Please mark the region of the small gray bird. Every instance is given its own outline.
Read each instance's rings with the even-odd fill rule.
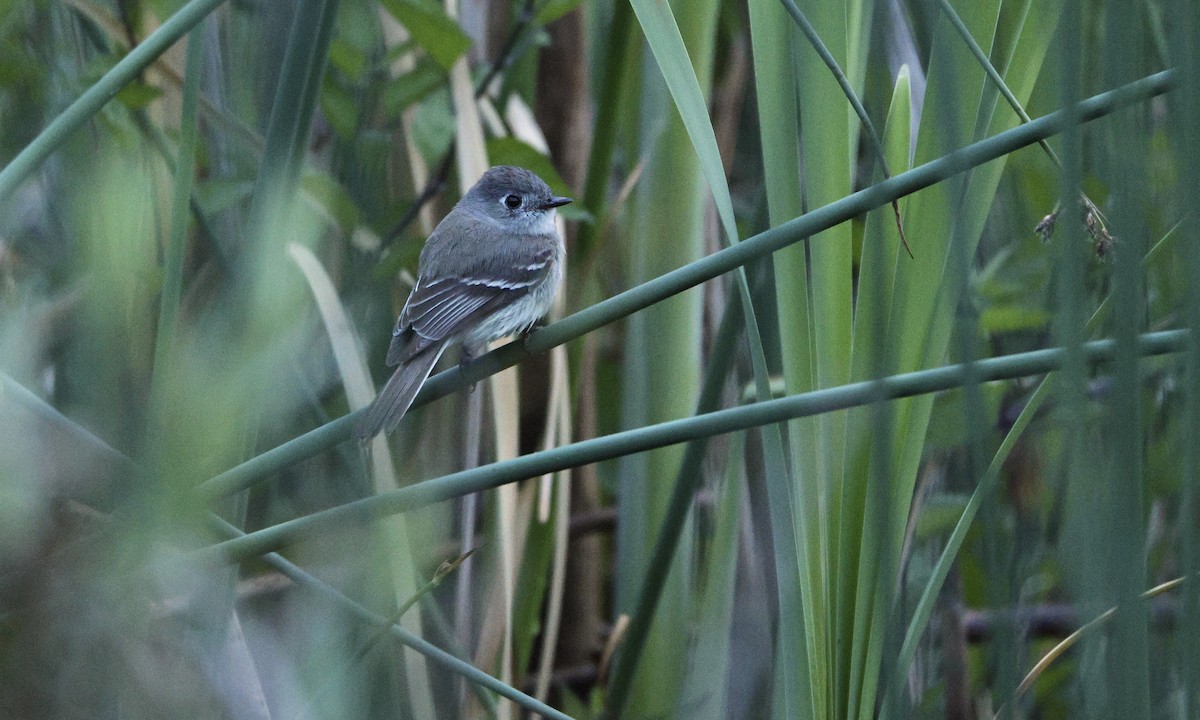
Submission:
[[[514,166],[497,166],[488,170],[432,232],[420,255],[417,281],[397,321],[386,360],[389,366],[399,366],[354,429],[355,437],[364,441],[384,429],[390,433],[401,420],[445,349],[453,342],[462,343],[464,362],[488,342],[513,333],[528,331],[549,309],[561,280],[565,249],[555,224],[556,208],[571,202],[571,198],[555,197],[546,183],[533,172]]]

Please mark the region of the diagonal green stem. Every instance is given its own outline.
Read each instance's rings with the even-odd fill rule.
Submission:
[[[1125,106],[1167,92],[1174,87],[1173,71],[1162,71],[1080,102],[1070,113],[1060,110],[967,146],[809,212],[802,216],[716,252],[702,259],[619,294],[551,325],[529,338],[525,344],[527,352],[540,352],[567,342],[652,304],[730,271],[747,263],[888,203],[1060,132],[1070,117],[1085,122],[1108,115]]]
[[[512,482],[695,439],[734,432],[827,412],[951,389],[969,381],[982,382],[1043,374],[1059,368],[1067,352],[1060,347],[986,359],[967,365],[951,365],[840,386],[642,427],[527,455],[491,465],[466,470],[380,494],[269,527],[196,552],[198,562],[239,562],[283,547],[288,544],[349,523],[367,522]],[[1135,351],[1145,356],[1178,352],[1186,347],[1190,335],[1185,329],[1142,334]],[[1111,339],[1090,342],[1083,347],[1088,362],[1095,365],[1112,359],[1118,344]]]
[[[389,635],[394,634],[397,628],[407,633],[400,622],[407,612],[440,585],[446,574],[457,568],[470,553],[458,558],[449,569],[440,568],[433,578],[420,587],[392,614],[376,624],[377,630],[367,638],[341,667],[328,673],[323,685],[310,696],[303,711],[298,715],[297,720],[305,720],[314,715],[315,708],[320,707],[323,700],[333,694],[333,689],[345,682],[352,671]],[[496,718],[494,698],[482,690],[481,686],[470,682],[469,687],[473,689],[491,718]],[[236,527],[214,514],[209,519],[219,533],[232,537],[240,535],[240,531],[229,532]],[[301,574],[308,574],[295,566],[294,575],[288,575],[294,580]],[[282,572],[282,564],[274,564],[273,567]],[[304,582],[297,580],[298,584],[308,587]],[[334,599],[341,605],[341,599]],[[366,615],[359,615],[366,621]]]
[[[439,648],[397,624],[392,624],[389,631],[400,643],[416,651],[450,671],[459,675],[479,686],[489,689],[524,709],[554,720],[573,720],[569,716],[508,685],[468,663]],[[377,626],[386,623],[389,619],[370,610],[349,598],[335,588],[305,571],[276,553],[271,553],[262,558],[267,564],[307,589],[344,608],[355,617],[370,625]],[[231,535],[238,531],[233,526],[221,521],[225,530]]]
[[[1174,86],[1173,71],[1163,71],[1083,101],[1069,111],[1060,110],[970,145],[874,185],[619,294],[550,325],[529,337],[524,343],[514,342],[488,353],[464,367],[456,367],[438,374],[427,382],[412,406],[416,408],[513,366],[531,354],[559,346],[660,301],[878,207],[1060,132],[1071,116],[1085,123],[1144,99],[1166,93]],[[250,487],[289,465],[315,455],[348,439],[357,414],[351,414],[315,429],[202,483],[198,489],[203,497],[216,498]]]
[[[41,419],[66,429],[72,437],[86,447],[88,451],[95,452],[102,457],[132,475],[138,474],[139,470],[129,457],[114,448],[87,428],[64,415],[58,410],[4,372],[0,372],[0,402],[14,401]]]
[[[1014,95],[953,7],[948,0],[939,0],[941,8],[954,29],[960,36],[989,78],[1013,110],[1023,122],[1028,123],[1032,120],[1018,99]],[[1062,164],[1057,155],[1044,139],[1037,141],[1039,145],[1057,167],[1061,169]]]
[[[339,606],[361,621],[373,627],[389,626],[390,632],[400,643],[415,650],[434,662],[476,684],[493,691],[525,709],[555,720],[572,720],[569,716],[508,685],[407,630],[391,619],[372,611],[351,599],[332,586],[309,573],[276,553],[270,553],[263,557],[264,562],[299,585],[323,597],[330,602]],[[222,533],[230,537],[243,537],[242,531],[213,514],[210,519]]]

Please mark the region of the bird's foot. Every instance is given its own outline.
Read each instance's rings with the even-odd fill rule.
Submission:
[[[530,339],[543,329],[548,323],[543,319],[539,319],[530,324],[530,326],[525,329],[521,336],[522,344],[527,347]]]
[[[459,365],[460,371],[465,372],[467,366],[479,355],[475,348],[471,348],[464,344],[460,349],[460,356]],[[467,386],[466,391],[468,395],[472,394],[475,390],[477,383],[473,382]]]

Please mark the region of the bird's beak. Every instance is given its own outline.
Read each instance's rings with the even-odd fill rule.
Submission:
[[[549,201],[541,205],[539,209],[546,210],[559,207],[573,202],[573,198],[561,197],[552,197]]]

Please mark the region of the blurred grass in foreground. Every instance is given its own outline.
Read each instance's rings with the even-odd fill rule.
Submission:
[[[1193,201],[1200,191],[1200,10],[1193,1],[729,0],[698,5],[555,0],[219,2],[0,2],[0,656],[0,717],[452,717],[793,718],[1192,717],[1200,713],[1200,591],[1196,591],[1200,341],[1200,248]],[[527,164],[580,202],[565,214],[571,257],[560,323],[532,338],[430,382],[445,397],[415,410],[395,437],[362,448],[346,442],[347,414],[367,402],[424,236],[483,165]],[[1119,86],[1084,123],[986,163],[978,146],[957,157],[952,173],[929,171],[949,153]],[[738,242],[779,251],[747,262],[744,279],[698,275],[632,316],[664,274],[712,268],[718,248]],[[886,201],[851,194],[884,181],[882,167],[921,188],[898,201],[910,259]],[[454,391],[519,359],[518,372],[469,398]],[[1037,664],[1065,632],[1102,615],[1048,663]],[[868,139],[844,87],[870,114],[881,148]]]

